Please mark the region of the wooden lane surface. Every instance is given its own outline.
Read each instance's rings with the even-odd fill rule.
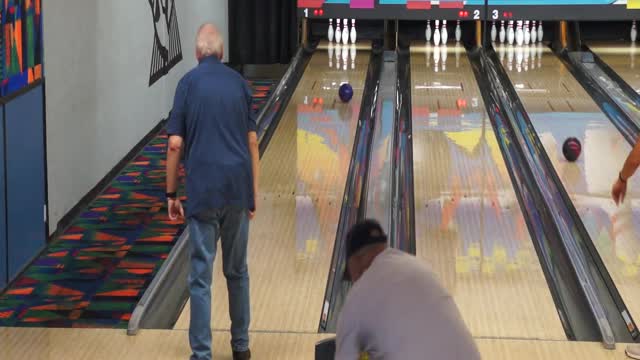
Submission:
[[[611,199],[610,190],[631,148],[618,130],[556,56],[547,47],[539,53],[537,62],[540,66],[519,71],[515,68],[507,71],[543,145],[564,187],[571,198],[588,233],[632,316],[637,322],[640,315],[640,211],[640,176],[630,179],[626,201],[618,208]],[[577,137],[582,144],[582,154],[576,163],[567,163],[562,153],[562,145],[567,137]]]
[[[503,338],[566,339],[547,284],[521,212],[469,61],[463,48],[413,46],[411,60],[416,226],[417,256],[426,260],[440,277],[453,296],[473,335]],[[448,50],[447,56],[435,53]]]
[[[640,94],[640,45],[633,43],[611,43],[595,42],[587,44],[594,53],[595,53],[627,83]]]

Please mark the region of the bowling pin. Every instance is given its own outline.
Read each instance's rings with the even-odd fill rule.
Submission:
[[[355,24],[355,19],[352,19],[351,21],[352,25],[350,33],[350,40],[352,44],[355,44],[357,39],[357,34]]]
[[[538,63],[538,68],[541,68],[541,65],[543,50],[542,44],[538,43],[537,49]],[[540,37],[539,40],[540,42]]]
[[[328,37],[328,41],[331,42],[333,41],[334,37],[333,19],[329,19]]]
[[[345,46],[344,46],[342,50],[343,69],[345,71],[347,70],[348,64],[349,49]]]
[[[508,24],[507,37],[507,38],[509,45],[513,45],[515,38],[515,32],[513,28],[513,22],[511,19]]]
[[[356,43],[352,44],[350,49],[351,65],[351,69],[354,70],[355,70],[355,64],[357,53],[357,49],[355,44]]]
[[[532,28],[530,33],[531,39],[531,43],[534,44],[537,42],[537,32],[536,21],[532,21]]]
[[[441,43],[446,46],[448,39],[447,21],[447,19],[442,21],[441,39]]]
[[[519,46],[516,49],[516,68],[518,72],[521,72],[522,70],[522,66],[524,55],[523,51],[523,47]]]
[[[514,47],[513,45],[509,45],[507,55],[507,63],[508,69],[509,71],[513,71],[513,67],[514,51]]]
[[[348,19],[344,19],[343,22],[343,31],[342,36],[343,44],[346,45],[348,44],[349,40],[349,36]]]
[[[441,39],[440,26],[440,22],[439,20],[435,20],[435,30],[433,36],[434,44],[439,47]]]
[[[505,41],[506,35],[505,27],[504,25],[505,21],[501,21],[501,25],[499,35],[500,43],[502,43],[502,45]]]
[[[528,46],[531,40],[530,26],[530,22],[529,21],[525,21],[524,24],[524,44]]]
[[[441,59],[442,71],[445,72],[446,72],[446,65],[448,54],[448,52],[446,44],[443,44],[442,48],[441,49]]]
[[[538,26],[538,30],[537,37],[538,42],[542,42],[543,40],[544,31],[543,30],[543,25],[542,21],[540,21]]]
[[[536,57],[537,51],[534,46],[537,44],[532,42],[532,45],[530,50],[531,58],[530,65],[532,70],[536,68]],[[537,31],[536,32],[537,34]],[[533,32],[532,33],[533,35]]]
[[[329,59],[329,68],[333,68],[333,60],[334,50],[334,46],[332,42],[331,41],[328,45],[328,50],[327,48]]]
[[[523,24],[522,20],[518,20],[517,23],[517,28],[515,34],[516,39],[516,43],[521,46],[522,44],[523,46],[524,39]]]
[[[496,41],[497,35],[497,30],[496,26],[495,21],[492,22],[491,31],[491,41],[494,42]]]
[[[430,20],[427,21],[427,26],[425,32],[425,36],[426,42],[430,42],[431,40],[432,35],[432,31],[430,23]]]
[[[635,42],[637,39],[637,28],[635,19],[632,23],[632,26],[630,34],[630,38],[632,42]]]
[[[458,19],[457,24],[455,30],[455,36],[456,42],[460,42],[461,40],[462,32],[461,25],[461,21],[459,20]]]
[[[342,40],[342,35],[341,24],[340,19],[336,19],[336,28],[334,36],[335,36],[335,42],[339,44]]]
[[[440,47],[438,46],[437,45],[434,49],[434,70],[435,72],[439,72],[440,56]]]

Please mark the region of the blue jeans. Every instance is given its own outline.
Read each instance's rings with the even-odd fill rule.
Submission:
[[[249,347],[249,339],[248,330],[250,319],[249,277],[247,263],[247,252],[249,221],[247,210],[238,208],[224,208],[202,212],[188,218],[188,225],[191,249],[191,266],[189,278],[191,305],[189,337],[192,353],[191,360],[208,360],[212,358],[211,344],[212,340],[211,329],[211,292],[213,265],[216,253],[217,240],[221,237],[221,244],[223,259],[223,272],[227,281],[227,285],[229,296],[229,312],[231,320],[231,344],[233,351],[246,351]]]

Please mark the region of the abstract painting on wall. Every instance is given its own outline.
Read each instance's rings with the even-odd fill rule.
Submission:
[[[168,73],[176,65],[183,59],[181,42],[175,3],[175,0],[148,0],[151,9],[154,31],[154,40],[149,85],[151,86]]]
[[[43,74],[42,62],[43,58],[42,41],[42,0],[0,0],[0,21],[2,30],[0,36],[0,57],[2,61],[0,65],[1,83],[0,96],[4,97],[17,91],[42,78]]]

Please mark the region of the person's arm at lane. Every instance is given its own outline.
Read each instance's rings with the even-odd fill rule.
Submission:
[[[259,186],[260,170],[260,165],[259,146],[257,134],[257,127],[256,118],[252,108],[252,95],[251,90],[248,85],[245,84],[245,95],[247,99],[248,113],[248,121],[247,125],[248,131],[248,146],[251,159],[253,184],[254,200],[254,209],[250,209],[250,217],[253,218],[255,214],[258,205],[257,203]]]
[[[259,182],[260,171],[259,156],[259,147],[258,143],[257,134],[254,130],[248,133],[248,138],[249,150],[251,158],[252,168],[253,185],[254,197],[254,209],[251,209],[251,218],[253,218],[257,209],[257,205]]]
[[[176,194],[178,189],[178,170],[183,143],[183,137],[176,135],[171,135],[169,141],[167,155],[167,180],[166,178],[167,186],[167,194],[170,194],[167,201],[169,217],[171,220],[175,220],[179,217],[184,217],[184,211],[180,199],[172,194]]]
[[[618,179],[616,180],[612,189],[612,197],[616,204],[623,202],[626,194],[627,187],[627,183],[628,179],[634,175],[640,165],[640,141],[637,141],[634,147],[627,158],[618,176]]]
[[[174,99],[174,105],[167,126],[167,132],[169,135],[166,166],[166,190],[167,194],[177,193],[178,189],[178,171],[183,147],[184,143],[186,114],[185,110],[187,93],[183,78],[179,83],[177,87]],[[176,197],[171,196],[168,200],[168,211],[170,219],[175,220],[180,216],[184,217],[184,211],[180,200]]]

